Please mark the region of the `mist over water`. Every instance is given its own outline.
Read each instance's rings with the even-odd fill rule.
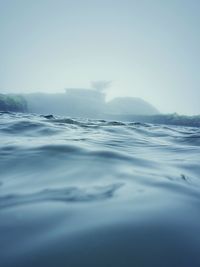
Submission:
[[[38,92],[51,93],[62,93],[64,88],[69,87],[88,88],[90,82],[99,80],[112,81],[112,85],[108,90],[108,100],[118,97],[139,97],[150,103],[163,113],[171,113],[176,112],[180,114],[191,115],[200,114],[200,107],[199,103],[200,95],[199,85],[200,37],[199,31],[200,19],[200,1],[196,0],[187,1],[179,0],[157,1],[141,0],[125,0],[121,1],[111,0],[96,1],[92,0],[42,0],[38,1],[16,0],[0,0],[0,34],[1,38],[0,47],[0,93],[34,93]]]
[[[68,266],[72,267],[83,266],[129,266],[196,267],[200,266],[200,257],[199,253],[200,241],[199,233],[200,229],[200,127],[168,126],[143,123],[85,119],[14,113],[0,113],[0,248],[1,266],[32,266]]]
[[[0,0],[0,206],[0,267],[200,267],[200,92],[199,88],[200,80],[200,0],[169,0],[165,1],[149,0],[103,0],[99,1],[91,0]]]

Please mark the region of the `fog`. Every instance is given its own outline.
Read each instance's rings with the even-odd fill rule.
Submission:
[[[150,103],[162,113],[200,114],[200,107],[199,103],[200,93],[199,87],[200,79],[199,72],[200,48],[200,36],[199,32],[200,20],[199,14],[200,10],[200,2],[196,0],[187,1],[183,0],[174,0],[164,1],[152,0],[130,1],[104,0],[100,1],[90,0],[79,1],[57,0],[37,0],[33,1],[21,0],[0,0],[0,32],[1,36],[0,49],[0,93],[31,93],[35,92],[52,93],[64,93],[64,88],[91,88],[91,81],[96,86],[95,81],[104,81],[105,85],[109,85],[105,92],[106,102],[118,97],[129,97],[141,98]]]
[[[106,101],[106,94],[102,92],[103,88],[101,86],[101,90],[97,89],[77,88],[68,88],[65,93],[53,93],[49,94],[45,93],[36,93],[22,94],[23,98],[27,104],[27,111],[32,113],[43,114],[49,114],[69,116],[75,117],[90,118],[97,118],[102,119],[109,118],[121,118],[118,116],[123,116],[124,119],[131,115],[154,115],[159,114],[157,109],[147,102],[139,98],[127,97],[118,97],[113,99],[109,101]]]

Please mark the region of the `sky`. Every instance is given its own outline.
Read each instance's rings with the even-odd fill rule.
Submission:
[[[0,92],[5,93],[36,92],[40,91],[49,93],[64,92],[64,88],[71,87],[89,88],[91,81],[105,80],[112,81],[112,85],[107,92],[108,99],[120,96],[140,97],[152,104],[163,113],[200,114],[200,0],[77,0],[0,0]]]

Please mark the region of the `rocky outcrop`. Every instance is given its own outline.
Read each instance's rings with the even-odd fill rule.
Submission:
[[[21,112],[26,112],[28,111],[27,104],[26,100],[20,95],[9,94],[9,95],[4,94],[0,94],[0,111]]]

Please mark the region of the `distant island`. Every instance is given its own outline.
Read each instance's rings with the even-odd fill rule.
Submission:
[[[44,114],[48,113],[58,115],[72,116],[79,117],[98,118],[109,117],[109,115],[125,115],[129,114],[136,115],[152,115],[159,114],[157,109],[147,102],[139,98],[129,97],[120,97],[116,98],[106,103],[105,97],[105,93],[100,90],[95,89],[73,88],[69,88],[65,90],[65,93],[56,93],[52,94],[48,93],[35,93],[15,95],[6,95],[0,94],[0,110],[3,111],[29,112],[34,113]]]
[[[200,116],[181,116],[175,113],[171,114],[161,114],[154,106],[140,98],[130,97],[118,97],[106,102],[104,90],[77,88],[67,88],[64,93],[40,93],[18,94],[0,94],[0,112],[26,112],[40,114],[49,114],[73,117],[114,120],[127,121],[132,121],[145,123],[168,124],[172,125],[195,126],[200,126]]]

